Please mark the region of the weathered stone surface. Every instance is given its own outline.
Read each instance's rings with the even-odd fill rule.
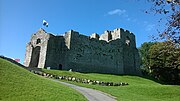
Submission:
[[[139,62],[139,58],[138,51],[136,47],[135,38],[134,34],[129,32],[129,31],[119,28],[116,29],[112,31],[105,31],[103,35],[99,35],[95,33],[93,34],[89,37],[78,33],[78,32],[71,30],[67,32],[66,31],[64,36],[55,36],[51,34],[46,32],[42,27],[39,31],[32,35],[30,42],[27,44],[26,49],[26,53],[24,63],[25,66],[43,68],[51,67],[51,69],[69,70],[72,69],[73,71],[84,72],[96,72],[100,73],[123,74],[137,74],[138,72]]]

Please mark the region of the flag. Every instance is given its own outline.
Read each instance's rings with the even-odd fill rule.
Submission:
[[[48,22],[44,20],[43,21],[43,25],[47,27],[48,27]]]
[[[20,62],[20,59],[13,59],[17,62]]]

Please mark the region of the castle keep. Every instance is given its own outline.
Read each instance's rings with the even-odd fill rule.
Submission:
[[[98,34],[94,33],[90,36],[86,36],[81,34],[78,32],[71,30],[67,32],[62,36],[58,35],[56,36],[50,33],[48,33],[43,29],[42,28],[32,35],[32,36],[29,43],[27,43],[26,49],[26,53],[24,63],[25,66],[29,67],[33,67],[44,68],[51,67],[51,69],[67,70],[72,69],[73,71],[84,72],[110,73],[115,74],[137,74],[139,65],[139,56],[135,41],[135,35],[132,33],[128,31],[121,28],[118,28],[112,31],[105,31],[104,34],[103,34],[99,36]]]

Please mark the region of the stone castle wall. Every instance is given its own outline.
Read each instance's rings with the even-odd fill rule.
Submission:
[[[67,66],[65,67],[68,67],[67,70],[71,68],[76,71],[91,72],[98,72],[107,73],[107,71],[110,73],[114,73],[118,71],[118,72],[123,73],[123,68],[118,68],[117,64],[116,66],[115,64],[119,63],[119,67],[121,67],[123,61],[121,61],[122,57],[121,55],[117,56],[117,54],[120,54],[121,48],[116,47],[117,43],[116,45],[114,45],[103,40],[94,39],[92,38],[90,39],[89,37],[72,32],[71,45],[71,47],[67,55],[68,55],[67,62],[69,62]],[[120,40],[116,40],[119,41],[119,45],[121,44]]]
[[[68,49],[67,48],[65,44],[65,41],[63,36],[52,36],[54,37],[50,37],[50,39],[49,39],[47,48],[46,61],[45,67],[51,67],[53,69],[61,69],[59,66],[60,64],[63,65],[65,64],[65,56]]]
[[[50,67],[53,69],[60,69],[67,70],[72,69],[73,71],[86,72],[112,73],[115,74],[136,74],[137,70],[137,68],[139,65],[139,57],[138,52],[136,48],[135,38],[134,34],[120,28],[112,31],[105,31],[103,35],[99,35],[95,33],[90,36],[85,36],[76,32],[72,30],[71,29],[68,33],[67,31],[64,36],[55,36],[51,34],[46,33],[43,29],[41,29],[31,38],[30,45],[27,45],[26,51],[26,55],[24,63],[27,66],[33,66],[35,65],[31,62],[34,60],[34,61],[38,61],[37,57],[38,57],[37,53],[33,56],[32,57],[34,49],[30,47],[32,46],[35,47],[40,46],[40,52],[38,66],[36,67],[43,68]],[[44,42],[42,43],[37,44],[38,39],[44,40]]]

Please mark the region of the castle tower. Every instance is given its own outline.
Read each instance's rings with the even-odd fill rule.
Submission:
[[[32,35],[29,43],[27,43],[26,48],[26,52],[25,56],[24,65],[28,67],[36,67],[43,68],[45,65],[46,54],[47,46],[48,41],[50,37],[50,34],[47,34],[45,30],[41,28],[38,31]]]

